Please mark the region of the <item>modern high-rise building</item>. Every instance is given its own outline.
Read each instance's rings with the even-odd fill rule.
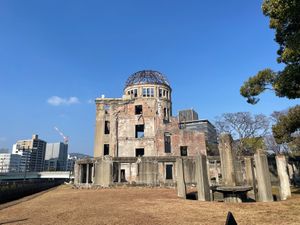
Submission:
[[[15,172],[19,172],[19,167],[21,159],[21,156],[17,154],[4,153],[0,153],[0,173]]]
[[[32,137],[32,139],[22,140],[17,141],[13,148],[13,154],[18,154],[22,156],[21,158],[20,169],[22,171],[26,170],[27,171],[38,172],[43,170],[44,166],[46,144],[46,142],[38,138],[38,135],[34,134]]]
[[[47,143],[46,148],[45,159],[44,170],[47,171],[65,171],[67,166],[68,148],[68,144],[60,142],[58,143]]]

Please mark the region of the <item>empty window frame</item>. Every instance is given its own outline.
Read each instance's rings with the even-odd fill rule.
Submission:
[[[110,109],[110,106],[108,105],[104,105],[105,114],[108,114]]]
[[[180,152],[181,156],[187,156],[187,146],[180,146]]]
[[[134,89],[133,92],[133,96],[136,98],[138,96],[137,89]]]
[[[163,97],[162,96],[162,89],[159,89],[159,98]]]
[[[109,155],[109,144],[104,144],[104,148],[103,155]]]
[[[169,133],[165,133],[164,136],[164,143],[165,153],[171,153],[171,135]]]
[[[173,165],[166,165],[166,179],[168,180],[173,179]]]
[[[105,121],[104,134],[110,134],[110,121]]]
[[[143,109],[142,105],[136,105],[135,108],[135,115],[139,115],[143,113]]]
[[[144,124],[140,124],[142,125],[136,125],[135,130],[135,137],[138,138],[143,138],[144,136]]]
[[[142,89],[143,97],[154,97],[154,88],[144,88]]]
[[[169,109],[168,108],[164,108],[163,110],[164,116],[164,118],[163,119],[167,121],[169,121]]]
[[[154,88],[150,88],[150,97],[154,97]]]
[[[144,148],[137,148],[135,151],[135,156],[138,157],[145,155],[144,154]]]

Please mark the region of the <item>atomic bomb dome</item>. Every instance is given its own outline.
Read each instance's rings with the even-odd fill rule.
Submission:
[[[144,84],[148,84],[165,85],[169,87],[170,87],[169,83],[166,77],[161,73],[157,71],[149,70],[142,70],[144,71],[139,71],[131,75],[127,80],[125,84],[125,89],[130,86],[135,85]]]

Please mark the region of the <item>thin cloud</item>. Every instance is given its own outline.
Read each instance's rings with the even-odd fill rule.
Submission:
[[[67,105],[78,104],[80,103],[79,99],[76,97],[62,98],[58,96],[54,96],[50,97],[47,101],[47,103],[53,106]]]
[[[93,104],[95,102],[91,99],[90,99],[86,102],[89,104]]]

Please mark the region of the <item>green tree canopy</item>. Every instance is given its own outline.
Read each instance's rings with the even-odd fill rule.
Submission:
[[[278,122],[274,125],[272,127],[273,134],[275,139],[278,144],[287,143],[298,142],[299,137],[300,125],[300,105],[298,105],[294,107],[289,109],[288,113],[285,115],[281,115],[278,120]]]
[[[266,69],[259,71],[257,75],[249,78],[243,85],[240,90],[241,95],[247,98],[247,103],[255,104],[260,100],[256,96],[268,89],[274,90],[276,95],[280,97],[286,97],[290,99],[300,98],[300,0],[264,0],[262,7],[263,13],[270,18],[270,28],[275,30],[275,40],[279,45],[279,50],[277,51],[278,57],[277,59],[278,63],[285,63],[285,68],[281,71],[275,72],[270,69]]]

